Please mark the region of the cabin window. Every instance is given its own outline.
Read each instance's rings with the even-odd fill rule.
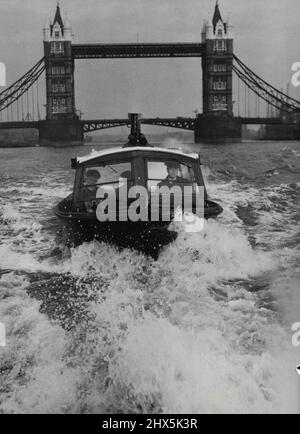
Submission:
[[[194,171],[192,166],[186,163],[175,160],[169,159],[171,160],[159,161],[147,161],[147,186],[149,190],[164,185],[193,185],[195,182],[195,176]]]
[[[117,190],[121,186],[127,185],[129,188],[133,183],[133,179],[132,166],[130,161],[125,162],[111,163],[109,164],[101,163],[85,167],[83,171],[78,199],[78,203],[80,210],[84,211],[85,210],[89,211],[89,208],[93,202],[97,203],[97,193],[99,188],[103,186],[110,186]]]
[[[99,178],[96,185],[111,184],[119,183],[120,178],[122,182],[125,179],[131,182],[133,178],[131,166],[131,162],[123,162],[121,163],[117,163],[107,164],[103,163],[99,165],[91,166],[87,166],[84,170],[82,182],[82,185],[85,186],[89,172],[91,170],[99,172]]]

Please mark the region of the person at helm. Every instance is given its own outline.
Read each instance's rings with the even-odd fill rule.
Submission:
[[[90,169],[86,172],[85,181],[85,186],[80,190],[79,197],[80,206],[84,205],[85,210],[89,213],[95,212],[96,204],[97,206],[96,195],[99,181],[101,176],[98,170],[94,169]]]
[[[169,161],[165,163],[168,175],[158,184],[158,187],[164,186],[168,186],[171,187],[174,185],[181,185],[188,182],[184,177],[179,176],[179,163],[176,161]]]

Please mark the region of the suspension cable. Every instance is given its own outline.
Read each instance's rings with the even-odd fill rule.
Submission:
[[[284,93],[284,92],[277,89],[272,85],[260,77],[255,73],[240,60],[237,56],[233,54],[233,57],[241,67],[244,71],[255,77],[262,82],[268,87],[269,87],[278,94],[287,99],[288,100],[292,101],[298,105],[300,105],[300,101],[293,98]]]
[[[279,109],[289,112],[288,111],[295,108],[292,106],[288,105],[288,107],[283,108],[283,101],[280,99],[270,95],[266,90],[266,89],[261,86],[260,86],[255,83],[244,73],[233,65],[233,69],[234,71],[243,82],[255,93],[261,98],[265,100],[268,103]],[[276,101],[269,101],[268,97],[270,97],[270,96]]]
[[[300,102],[290,97],[277,89],[273,86],[268,83],[256,74],[234,55],[233,56],[238,65],[239,66],[233,65],[233,68],[235,72],[239,71],[241,79],[249,86],[254,91],[255,91],[253,87],[256,87],[263,92],[269,96],[273,101],[267,101],[275,107],[279,109],[285,109],[285,111],[289,111],[294,110],[300,107]],[[258,93],[256,92],[259,97],[262,97],[260,92]]]
[[[18,99],[36,82],[45,69],[45,65],[43,64],[44,58],[43,58],[16,82],[2,92],[0,94],[0,111],[4,109],[14,103]]]

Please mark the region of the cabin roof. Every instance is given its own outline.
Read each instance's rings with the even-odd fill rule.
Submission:
[[[193,159],[197,159],[199,158],[198,154],[194,153],[189,154],[185,153],[180,150],[163,148],[159,147],[149,147],[144,146],[140,147],[138,146],[134,147],[129,147],[121,148],[123,147],[111,148],[99,151],[92,150],[90,154],[85,156],[77,157],[78,165],[100,157],[117,154],[128,153],[135,151],[150,152],[154,154],[160,152],[158,153],[163,153],[167,154],[171,156],[182,156],[187,157]]]

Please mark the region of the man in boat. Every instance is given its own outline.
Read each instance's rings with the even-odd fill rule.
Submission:
[[[167,171],[168,174],[166,178],[164,179],[159,183],[158,182],[158,187],[164,186],[168,186],[170,188],[175,185],[183,185],[188,183],[188,181],[184,178],[180,176],[178,176],[179,170],[179,163],[175,161],[169,161],[165,163]]]
[[[141,146],[148,146],[149,144],[144,134],[141,133],[140,135],[140,139],[139,141]]]
[[[130,147],[137,146],[137,141],[136,137],[132,134],[131,133],[128,137],[128,141],[126,145],[123,146],[125,147]]]
[[[101,177],[99,171],[95,169],[91,169],[86,172],[86,177],[85,186],[81,190],[79,194],[79,200],[82,205],[84,205],[85,209],[88,213],[94,213],[97,205],[96,196],[97,191],[98,187],[97,185]]]

